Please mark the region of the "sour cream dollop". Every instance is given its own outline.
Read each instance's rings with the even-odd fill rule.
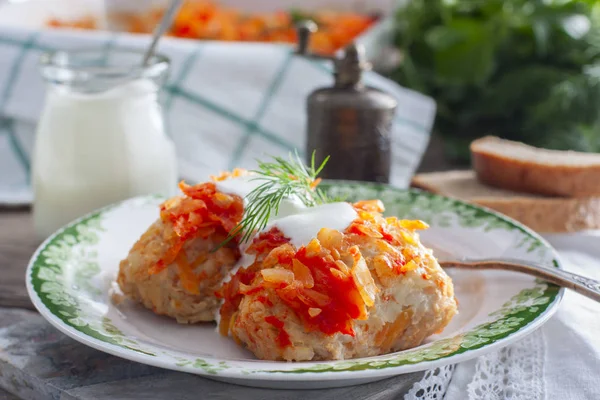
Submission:
[[[247,196],[255,189],[265,182],[255,177],[257,176],[248,175],[246,176],[232,178],[221,181],[215,182],[216,189],[223,193],[236,195],[244,199],[244,205],[247,206]],[[294,196],[289,198],[283,199],[279,207],[279,211],[277,215],[272,215],[270,220],[272,220],[295,214],[306,207],[298,197]]]
[[[263,231],[267,231],[275,227],[279,229],[291,242],[297,249],[308,244],[315,237],[322,228],[326,228],[343,231],[358,217],[357,213],[349,203],[343,202],[337,202],[299,210],[297,213],[280,218],[273,221],[268,224]]]

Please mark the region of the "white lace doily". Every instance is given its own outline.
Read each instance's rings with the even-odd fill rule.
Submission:
[[[404,397],[405,400],[544,400],[543,366],[545,349],[544,337],[540,332],[536,332],[513,345],[470,361],[453,366],[447,366],[427,371],[422,380],[414,384]]]
[[[449,365],[439,368],[428,370],[420,381],[415,383],[409,391],[404,397],[404,400],[443,400],[455,367],[454,365]]]

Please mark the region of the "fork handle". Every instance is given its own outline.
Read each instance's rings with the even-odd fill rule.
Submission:
[[[491,259],[458,261],[441,261],[440,264],[443,268],[453,268],[477,270],[504,270],[524,273],[541,278],[556,285],[570,289],[587,297],[600,302],[600,281],[589,278],[560,269],[556,268],[550,268],[543,265],[527,261],[505,258],[500,259]]]

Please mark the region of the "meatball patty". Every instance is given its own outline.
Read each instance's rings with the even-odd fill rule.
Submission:
[[[180,187],[185,195],[168,200],[161,205],[160,218],[143,234],[130,251],[127,257],[121,262],[117,281],[124,294],[131,299],[142,304],[156,313],[172,317],[181,323],[193,323],[201,321],[213,321],[220,301],[214,294],[220,287],[222,279],[231,271],[239,258],[237,245],[234,240],[224,246],[218,247],[227,237],[229,233],[241,220],[243,212],[243,201],[239,196],[218,192],[214,183],[205,183],[193,186],[189,186],[182,183]]]
[[[220,330],[222,334],[230,335],[261,359],[294,361],[346,359],[379,355],[420,345],[426,337],[443,329],[457,311],[452,282],[436,261],[431,251],[421,244],[416,230],[428,227],[423,222],[384,218],[381,214],[384,205],[378,201],[367,201],[353,204],[358,216],[344,232],[325,228],[307,245],[296,249],[277,227],[259,234],[246,251],[255,255],[255,262],[247,268],[241,268],[223,288],[221,295],[225,300],[221,309]]]

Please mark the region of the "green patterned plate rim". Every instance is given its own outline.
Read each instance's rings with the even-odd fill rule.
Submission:
[[[380,379],[387,376],[417,371],[466,360],[507,345],[538,328],[556,311],[565,290],[533,278],[479,321],[471,321],[469,326],[416,348],[382,356],[342,361],[287,363],[235,358],[201,357],[170,346],[162,346],[140,335],[123,332],[113,314],[106,313],[112,306],[104,289],[93,281],[108,267],[103,260],[108,250],[101,240],[119,234],[105,226],[116,212],[132,215],[143,210],[146,225],[153,221],[146,216],[163,200],[155,195],[131,199],[93,212],[69,224],[48,238],[34,254],[27,269],[26,280],[30,298],[42,315],[62,332],[87,345],[124,358],[156,366],[215,377],[239,379],[243,381],[262,380],[292,380]],[[509,243],[504,250],[515,256],[560,267],[560,262],[556,253],[542,237],[515,221],[492,211],[457,200],[416,190],[397,189],[383,184],[340,181],[328,181],[321,186],[331,195],[344,196],[350,201],[378,198],[384,202],[387,214],[425,220],[437,234],[477,241],[488,236]],[[138,235],[146,227],[138,227]]]

